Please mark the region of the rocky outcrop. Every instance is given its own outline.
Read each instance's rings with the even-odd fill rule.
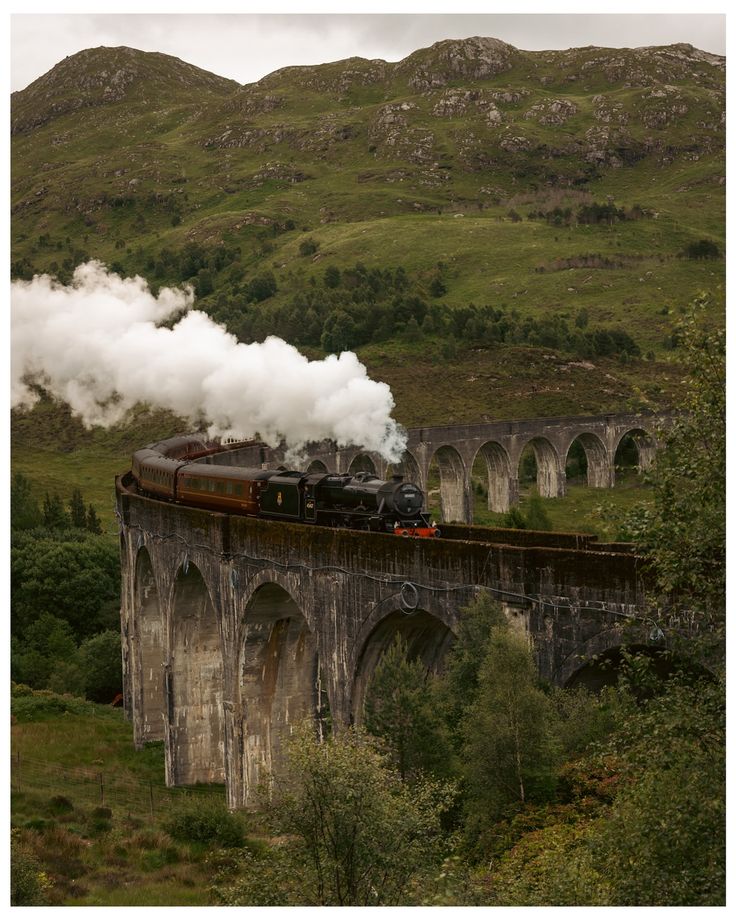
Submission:
[[[623,125],[628,124],[630,117],[622,102],[616,100],[609,96],[598,94],[592,98],[593,108],[593,117],[599,122],[606,124],[614,124]]]
[[[434,117],[449,118],[458,118],[473,115],[482,114],[489,125],[501,124],[503,116],[490,94],[480,90],[447,90],[441,94],[432,108],[431,113]]]
[[[528,120],[534,120],[543,125],[561,125],[578,112],[578,108],[576,104],[569,100],[563,99],[553,99],[549,100],[543,100],[533,106],[524,114],[524,118]]]
[[[252,88],[248,87],[236,94],[228,103],[226,107],[229,111],[237,112],[247,117],[268,113],[283,107],[285,101],[283,97],[275,94],[255,92]]]
[[[493,38],[474,37],[462,40],[448,40],[436,43],[429,48],[414,53],[396,65],[397,73],[408,77],[409,85],[418,92],[447,85],[451,80],[461,78],[467,80],[485,80],[511,69],[520,52],[512,46]]]
[[[651,88],[642,95],[641,121],[649,128],[662,128],[675,122],[688,113],[688,107],[680,91],[674,86],[665,85]]]

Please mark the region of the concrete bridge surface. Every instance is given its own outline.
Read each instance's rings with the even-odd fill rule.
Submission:
[[[122,628],[125,704],[138,746],[157,739],[165,742],[167,783],[224,782],[231,808],[257,803],[270,776],[283,768],[285,744],[296,721],[308,717],[319,727],[329,717],[337,728],[361,720],[367,685],[381,655],[398,632],[405,637],[411,656],[420,658],[430,670],[439,668],[456,632],[462,609],[483,589],[499,600],[510,623],[528,636],[543,678],[558,686],[575,682],[593,656],[618,648],[625,640],[648,644],[657,630],[647,603],[640,560],[619,544],[600,545],[594,537],[446,525],[440,540],[411,539],[214,513],[138,496],[129,473],[116,481],[122,567]],[[410,448],[423,483],[432,456],[453,445],[465,476],[472,456],[502,449],[512,466],[525,444],[536,440],[542,458],[550,450],[559,477],[570,442],[583,435],[601,476],[625,432],[641,433],[644,451],[655,440],[654,425],[634,416],[614,421],[587,421],[565,428],[559,420],[457,429],[452,443],[446,429],[411,432]],[[339,460],[344,468],[350,454],[339,451]]]

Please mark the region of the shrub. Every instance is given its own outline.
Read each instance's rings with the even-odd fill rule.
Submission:
[[[175,807],[169,819],[164,822],[165,830],[176,840],[189,843],[217,844],[226,848],[243,846],[245,837],[242,817],[230,812],[224,804],[210,800],[188,799]]]
[[[89,704],[84,700],[66,695],[62,696],[47,690],[33,691],[23,685],[12,684],[11,713],[18,722],[42,721],[50,716],[65,713],[81,714],[89,712]]]
[[[518,507],[513,507],[505,515],[502,522],[502,526],[505,528],[516,529],[527,529],[527,524],[525,519]]]
[[[711,240],[706,239],[702,239],[698,241],[691,243],[685,248],[685,254],[688,259],[695,260],[716,259],[720,257],[720,250],[717,244]]]
[[[47,903],[45,892],[50,885],[46,876],[37,858],[14,840],[11,846],[11,883],[10,902],[12,906],[42,906]]]
[[[532,494],[529,499],[526,517],[526,524],[529,529],[539,531],[548,531],[552,529],[551,521],[543,505],[541,498],[538,494]]]
[[[211,893],[216,903],[228,906],[292,906],[306,904],[302,887],[296,880],[300,878],[300,866],[288,844],[281,844],[266,848],[263,852],[254,853],[247,849],[232,851],[231,859],[226,859],[219,853],[209,860],[215,871]]]
[[[302,256],[306,256],[315,254],[320,244],[311,237],[302,241],[299,246],[299,254]]]
[[[73,811],[74,809],[73,803],[67,797],[60,795],[52,797],[49,801],[49,811],[56,815],[67,814]]]

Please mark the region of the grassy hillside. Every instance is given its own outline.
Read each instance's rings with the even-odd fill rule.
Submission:
[[[131,725],[125,721],[121,710],[43,691],[31,694],[26,687],[13,689],[13,725],[11,731],[11,822],[14,863],[35,858],[35,871],[43,871],[44,894],[47,905],[86,906],[198,906],[211,903],[208,890],[217,869],[216,845],[171,838],[165,824],[182,797],[181,791],[165,788],[163,744],[150,744],[137,752],[133,746]],[[220,787],[199,787],[192,792],[204,813],[213,806],[224,808],[224,790]]]
[[[97,257],[122,274],[141,273],[152,286],[192,284],[200,306],[245,341],[278,333],[313,357],[344,348],[355,349],[373,376],[391,384],[398,420],[408,426],[677,406],[680,392],[675,325],[686,304],[701,291],[709,292],[712,321],[721,318],[725,301],[725,60],[685,45],[635,49],[586,48],[555,52],[525,52],[488,37],[438,43],[395,64],[358,58],[314,67],[286,68],[244,87],[169,57],[125,48],[97,48],[72,56],[12,98],[12,274],[22,279],[44,270],[67,282],[79,262]],[[13,463],[45,490],[73,481],[105,510],[110,507],[110,480],[135,445],[177,428],[175,420],[150,415],[144,428],[85,434],[61,412],[13,416]]]

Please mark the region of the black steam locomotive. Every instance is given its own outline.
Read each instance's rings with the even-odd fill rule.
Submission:
[[[323,525],[392,533],[404,536],[430,537],[439,536],[439,530],[422,510],[424,499],[423,490],[397,476],[385,481],[364,471],[355,475],[318,472],[309,473],[281,468],[269,470],[220,465],[205,461],[207,457],[226,448],[207,443],[197,436],[185,436],[168,439],[148,446],[133,453],[132,474],[140,492],[162,499],[224,512]]]

